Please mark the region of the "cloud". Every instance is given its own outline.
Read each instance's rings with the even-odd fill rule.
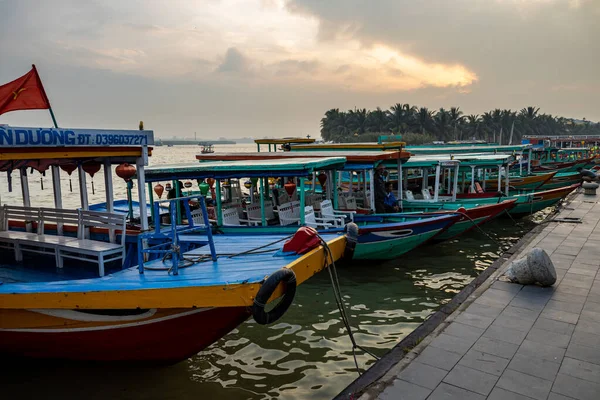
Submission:
[[[217,67],[216,72],[223,72],[227,73],[232,72],[236,73],[249,71],[249,61],[240,51],[235,48],[229,48],[226,52],[223,62]]]

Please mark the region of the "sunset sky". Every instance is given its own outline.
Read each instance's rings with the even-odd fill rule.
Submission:
[[[600,0],[256,0],[154,1],[0,0],[0,85],[25,74],[35,62],[61,127],[75,127],[136,129],[139,119],[159,137],[218,137],[318,135],[320,119],[329,108],[386,108],[398,102],[434,108],[458,106],[466,113],[480,113],[495,108],[519,109],[529,105],[541,106],[541,112],[600,121]],[[0,123],[31,126],[52,124],[47,111],[18,111],[0,115]]]

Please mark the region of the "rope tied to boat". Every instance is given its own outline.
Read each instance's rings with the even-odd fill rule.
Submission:
[[[380,358],[370,351],[359,345],[354,337],[350,323],[343,300],[341,293],[340,285],[333,255],[326,241],[317,233],[317,236],[321,242],[323,247],[325,250],[325,268],[328,270],[332,285],[335,301],[340,312],[340,316],[352,343],[352,352],[357,372],[359,376],[362,375],[357,359],[356,352],[356,348],[371,356],[376,360]]]

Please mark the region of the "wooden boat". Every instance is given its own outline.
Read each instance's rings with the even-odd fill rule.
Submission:
[[[581,176],[579,172],[556,172],[552,178],[544,183],[539,189],[542,190],[548,190],[553,189],[570,186],[577,183],[581,182]]]
[[[303,254],[279,251],[288,236],[238,236],[232,249],[232,238],[226,235],[213,235],[207,217],[196,223],[189,208],[188,197],[167,200],[171,223],[166,228],[156,221],[154,229],[149,230],[147,215],[145,169],[153,141],[153,131],[127,131],[23,128],[0,126],[0,136],[3,158],[0,164],[1,171],[18,172],[23,193],[23,205],[5,205],[0,208],[1,219],[0,246],[4,248],[3,261],[0,265],[0,354],[5,360],[9,357],[51,358],[80,360],[173,363],[190,357],[222,337],[252,315],[262,318],[266,315],[262,304],[281,296],[287,306],[293,299],[294,278],[297,285],[341,257],[346,248],[344,237],[338,233],[321,235],[329,250],[317,242]],[[117,175],[128,181],[136,173],[139,202],[140,227],[126,226],[126,214],[114,212],[112,177],[111,167],[117,163]],[[55,207],[31,207],[28,180],[29,168],[52,171]],[[60,168],[70,171],[77,168],[80,187],[81,206],[78,210],[63,209],[60,179]],[[106,212],[89,210],[86,175],[96,173],[103,166],[105,170]],[[184,206],[187,225],[176,224],[175,212],[181,202]],[[203,196],[195,196],[201,210],[207,215]],[[159,214],[161,203],[150,201],[154,215]],[[109,140],[123,145],[105,145]]]
[[[402,151],[370,150],[362,150],[338,152],[332,150],[326,151],[294,151],[283,153],[226,153],[218,158],[226,160],[259,160],[307,158],[321,158],[334,155],[343,155],[347,158],[344,170],[339,176],[336,181],[346,194],[360,193],[364,196],[370,189],[362,190],[372,182],[370,178],[375,165],[380,162],[384,163],[391,169],[401,170],[400,166],[404,164],[405,168],[426,166],[435,168],[436,164],[441,159],[450,160],[450,157],[428,158],[425,164],[419,163],[419,157],[410,162],[407,152]],[[451,225],[446,230],[428,239],[434,241],[440,241],[455,237],[498,216],[513,206],[514,201],[508,201],[498,204],[485,206],[471,205],[462,208],[458,221]],[[407,218],[434,216],[456,212],[459,207],[447,207],[442,203],[435,205],[429,203],[424,207],[404,208],[405,213],[385,214],[372,215],[376,212],[373,207],[362,208],[342,209],[346,211],[355,211],[354,220],[361,228],[365,223],[374,224],[391,224],[399,222],[406,222]],[[484,166],[493,166],[506,164],[512,156],[500,155],[487,155],[474,157],[456,156]],[[199,155],[195,158],[201,161],[208,161],[218,159],[213,156]],[[362,246],[358,246],[355,258],[363,258]],[[404,252],[414,248],[403,243],[399,250]],[[394,255],[399,255],[397,251],[391,251],[387,248],[387,257]],[[373,204],[372,199],[362,198],[363,204]],[[402,188],[398,188],[398,198],[402,199]],[[378,254],[377,246],[373,246],[374,250],[370,252],[374,255]],[[350,176],[354,177],[350,184]],[[470,171],[471,163],[467,167]],[[345,199],[342,195],[339,200]],[[349,173],[354,171],[353,176]]]
[[[514,189],[519,190],[534,190],[543,187],[546,183],[550,182],[557,172],[547,172],[549,173],[532,174],[534,175],[527,176],[509,175],[509,186]],[[499,186],[497,177],[485,181],[487,191],[495,191],[502,190],[502,185]]]
[[[213,145],[203,145],[201,151],[202,154],[207,154],[214,153],[214,149]]]
[[[391,220],[380,218],[372,220],[355,218],[356,210],[339,211],[336,207],[341,196],[334,196],[332,188],[337,187],[337,172],[346,167],[346,157],[324,157],[320,155],[311,157],[287,157],[269,156],[276,153],[225,154],[224,159],[235,157],[236,161],[207,161],[199,163],[154,167],[146,169],[147,182],[163,182],[167,180],[214,179],[215,224],[218,230],[230,234],[286,234],[297,229],[298,225],[311,224],[324,233],[339,233],[343,231],[342,221],[354,221],[358,227],[358,240],[353,259],[392,259],[431,239],[451,226],[461,215],[452,213],[423,216],[419,215],[408,215]],[[231,185],[230,179],[244,179],[255,178],[259,187],[256,194],[250,196],[250,202],[246,203],[246,213],[241,219],[239,213],[227,221],[223,218],[226,210],[236,207],[243,213],[243,206],[231,200],[235,194],[224,195],[223,184]],[[267,191],[269,177],[281,177],[289,180],[285,187],[274,188],[287,200],[278,200]],[[316,179],[311,179],[312,188],[306,185],[306,177],[319,173],[329,177],[324,182],[330,182],[323,191],[326,199],[316,192]],[[396,163],[399,152],[376,152],[375,159],[393,158]],[[278,216],[273,223],[269,223],[269,206],[279,203]],[[319,221],[309,221],[306,213],[312,214],[315,206],[322,208]],[[295,203],[296,214],[292,216],[284,215],[282,209],[287,213],[289,207]],[[327,201],[332,208],[330,216],[324,214],[323,204]],[[358,156],[364,168],[367,156],[362,153]],[[260,210],[259,215],[252,217],[250,208]],[[197,156],[203,160],[207,156]]]

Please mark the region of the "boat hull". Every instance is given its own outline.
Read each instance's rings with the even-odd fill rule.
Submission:
[[[0,354],[4,357],[47,359],[62,359],[83,361],[130,362],[172,364],[186,359],[204,349],[228,333],[249,317],[248,307],[219,307],[196,309],[152,309],[128,315],[122,311],[113,315],[106,310],[97,314],[72,310],[18,310],[8,309],[0,310]]]

